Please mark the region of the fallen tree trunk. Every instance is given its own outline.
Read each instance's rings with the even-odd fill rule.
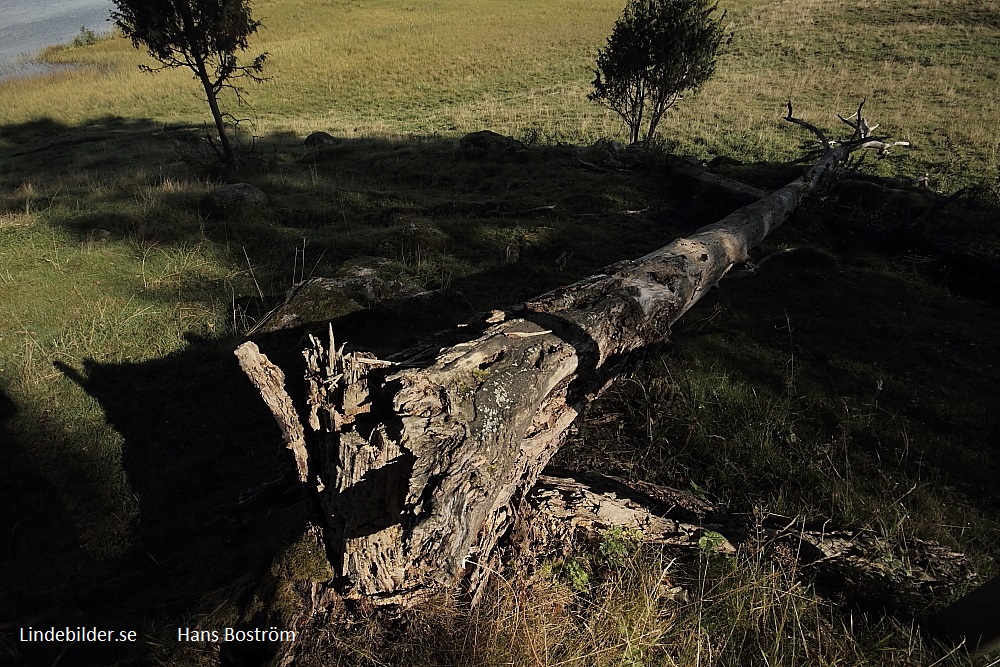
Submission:
[[[308,387],[306,428],[280,384],[281,372],[250,341],[236,350],[242,367],[262,393],[280,425],[319,514],[324,541],[342,593],[380,603],[407,604],[443,588],[459,585],[474,599],[494,567],[498,543],[509,530],[521,505],[581,411],[618,375],[633,351],[666,340],[670,327],[771,231],[783,223],[826,173],[872,137],[865,136],[834,148],[814,126],[794,118],[789,104],[788,120],[809,128],[824,142],[825,155],[805,176],[718,221],[641,258],[612,265],[602,273],[503,311],[492,311],[485,330],[445,349],[431,344],[381,360],[362,352],[347,353],[336,346],[331,328],[328,342],[313,338],[305,354]]]
[[[686,160],[679,160],[671,165],[671,170],[674,172],[714,187],[721,188],[736,195],[761,199],[768,196],[768,192],[759,188],[720,174],[709,172]]]

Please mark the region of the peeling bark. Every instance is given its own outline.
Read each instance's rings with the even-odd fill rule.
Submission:
[[[961,585],[976,578],[968,558],[933,542],[909,539],[904,548],[886,542],[871,531],[846,531],[833,529],[825,522],[808,526],[799,519],[775,515],[751,516],[725,513],[694,493],[590,472],[581,474],[548,466],[520,508],[514,529],[505,543],[504,559],[521,572],[534,573],[542,562],[552,563],[585,552],[598,551],[610,539],[625,545],[658,544],[681,556],[685,550],[704,550],[731,554],[739,548],[745,558],[767,560],[804,581],[833,583],[826,592],[858,600],[856,596],[898,591],[901,595],[931,597],[937,591]],[[273,664],[292,665],[308,662],[311,651],[332,624],[349,625],[360,621],[352,607],[368,607],[347,603],[335,590],[316,581],[299,581],[291,594],[298,596],[300,610],[287,624],[302,629],[294,642],[283,643]],[[971,618],[982,627],[995,622],[981,605]],[[686,601],[694,592],[678,587],[670,594]]]

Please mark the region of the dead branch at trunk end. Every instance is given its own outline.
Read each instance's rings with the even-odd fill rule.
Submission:
[[[784,119],[787,121],[801,126],[808,130],[818,137],[823,145],[825,150],[829,151],[832,147],[831,142],[819,128],[803,120],[794,118],[793,113],[793,106],[791,100],[787,104],[787,113]]]
[[[863,149],[874,149],[879,151],[882,156],[887,155],[892,147],[909,147],[911,142],[903,141],[887,142],[888,137],[871,136],[873,132],[880,124],[870,125],[863,115],[864,100],[862,100],[856,112],[848,117],[837,115],[840,120],[852,128],[853,133],[850,139],[840,143],[829,140],[819,128],[803,120],[794,118],[792,104],[789,100],[787,107],[787,114],[784,119],[807,129],[819,139],[828,154],[837,148],[845,148],[850,152]]]
[[[863,108],[867,99],[863,99],[859,104],[858,109],[851,115],[847,117],[838,114],[838,118],[843,122],[852,128],[854,132],[851,140],[856,142],[870,137],[872,132],[879,127],[879,123],[869,127],[866,119],[863,116]]]
[[[476,330],[469,326],[466,339],[439,350],[433,343],[400,353],[381,363],[370,354],[337,348],[331,330],[328,342],[312,338],[305,353],[308,394],[305,398],[308,429],[301,424],[283,387],[283,376],[248,342],[236,352],[277,419],[311,497],[323,516],[317,518],[342,594],[374,603],[407,605],[443,589],[459,586],[474,600],[498,562],[498,546],[511,529],[525,499],[584,407],[627,367],[634,351],[666,340],[671,327],[763,239],[786,220],[827,173],[861,145],[845,144],[828,148],[820,161],[799,179],[719,220],[640,258],[617,263],[597,274],[508,309]],[[812,125],[792,118],[790,104],[788,119],[823,137]]]

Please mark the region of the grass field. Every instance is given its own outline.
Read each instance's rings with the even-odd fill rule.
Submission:
[[[594,57],[621,9],[621,1],[520,0],[270,0],[253,4],[265,27],[252,46],[270,52],[266,83],[247,89],[252,109],[225,100],[255,156],[239,174],[208,167],[200,136],[209,114],[186,72],[140,73],[145,57],[120,37],[46,52],[45,59],[78,66],[46,77],[0,83],[0,561],[0,660],[27,664],[152,664],[260,664],[267,656],[229,655],[217,646],[177,644],[176,628],[279,623],[295,610],[295,587],[328,576],[309,544],[300,505],[240,503],[241,493],[290,472],[277,430],[233,361],[230,349],[252,322],[302,276],[331,274],[354,256],[383,256],[391,278],[424,288],[459,288],[475,311],[509,304],[654,249],[746,202],[677,177],[657,158],[627,173],[582,171],[577,146],[624,134],[615,118],[587,101]],[[809,246],[752,278],[730,281],[681,321],[668,348],[651,352],[598,402],[560,458],[563,465],[700,490],[731,512],[774,512],[873,532],[897,560],[913,539],[935,540],[968,554],[982,579],[996,574],[1000,520],[996,334],[1000,123],[995,62],[1000,55],[1000,3],[993,0],[734,0],[722,3],[733,36],[709,85],[671,111],[661,126],[664,150],[698,158],[758,186],[774,188],[796,175],[809,138],[781,118],[790,99],[798,115],[831,130],[861,101],[883,131],[914,146],[862,164],[863,181],[837,183],[813,199],[766,247]],[[383,665],[990,664],[921,638],[912,622],[962,591],[931,590],[888,611],[843,589],[831,593],[748,545],[731,557],[631,546],[612,564],[584,545],[574,561],[589,576],[584,586],[567,562],[549,562],[541,572],[505,571],[487,604],[471,612],[442,601],[404,619],[324,635],[310,655],[317,664]],[[132,646],[27,646],[15,640],[17,628],[55,624],[135,628],[144,639]],[[269,194],[270,206],[234,219],[214,220],[198,202],[220,180],[251,181]],[[471,158],[457,147],[462,133],[489,128],[530,143],[522,162]],[[318,129],[345,139],[333,150],[307,150],[301,138]],[[899,189],[892,180],[925,174],[936,193]],[[564,249],[575,254],[561,270],[551,261]],[[427,319],[412,336],[451,322]],[[664,572],[683,592],[665,595]],[[517,213],[554,204],[552,213]]]

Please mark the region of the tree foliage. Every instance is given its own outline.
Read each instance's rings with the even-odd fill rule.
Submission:
[[[255,82],[264,81],[261,75],[268,53],[260,53],[248,63],[241,61],[241,54],[249,49],[248,39],[263,25],[252,18],[249,0],[114,0],[118,10],[112,12],[112,19],[136,48],[144,47],[163,66],[154,68],[142,66],[148,71],[182,67],[190,69],[202,85],[213,114],[221,145],[221,156],[226,162],[235,163],[235,156],[227,136],[217,97],[222,90],[231,89],[240,98],[241,90],[234,84],[238,79],[245,78]]]
[[[725,13],[716,20],[711,16],[718,6],[705,0],[630,0],[617,21],[604,49],[598,51],[593,89],[588,98],[617,112],[629,127],[630,143],[649,143],[663,114],[679,100],[685,91],[696,91],[714,74],[717,53],[724,34],[721,24]]]

